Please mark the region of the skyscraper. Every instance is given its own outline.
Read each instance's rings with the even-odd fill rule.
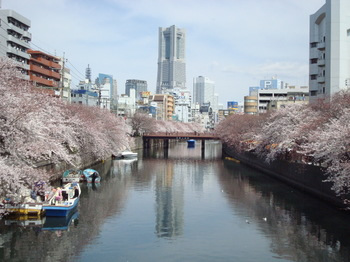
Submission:
[[[156,91],[158,94],[163,93],[169,93],[172,89],[177,88],[186,88],[186,74],[185,51],[185,38],[186,34],[184,29],[176,28],[174,24],[173,26],[166,28],[159,28],[159,39],[158,60],[158,64],[157,87]]]

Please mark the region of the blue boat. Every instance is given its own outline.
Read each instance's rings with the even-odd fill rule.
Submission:
[[[99,174],[96,170],[92,169],[85,169],[83,172],[84,177],[84,181],[88,182],[89,183],[99,183],[101,180],[101,178]]]
[[[189,140],[187,140],[188,146],[190,148],[196,147],[195,146],[195,140],[191,139]]]
[[[60,188],[54,189],[50,194],[47,200],[44,202],[43,207],[46,216],[50,217],[51,216],[65,217],[66,216],[76,209],[80,198],[81,191],[80,187],[78,183],[69,183]]]

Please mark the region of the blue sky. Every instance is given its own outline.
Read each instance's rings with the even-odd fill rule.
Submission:
[[[309,15],[317,11],[325,2],[324,0],[146,0],[2,0],[2,9],[12,9],[31,20],[32,49],[41,49],[61,57],[64,52],[72,71],[74,84],[82,80],[89,63],[94,78],[100,73],[112,74],[118,83],[118,94],[125,93],[125,83],[127,79],[139,79],[148,81],[148,89],[154,93],[156,85],[158,49],[158,28],[174,25],[186,29],[187,86],[192,93],[193,78],[202,75],[214,81],[220,102],[226,105],[227,101],[243,101],[243,97],[248,94],[249,86],[257,86],[260,79],[269,79],[274,76],[292,85],[308,85],[309,27]]]

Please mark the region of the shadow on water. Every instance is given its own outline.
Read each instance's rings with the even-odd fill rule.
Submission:
[[[275,253],[278,257],[287,259],[293,261],[350,261],[350,230],[348,222],[350,218],[350,214],[332,207],[325,203],[300,191],[281,183],[278,181],[243,165],[230,161],[224,160],[224,166],[225,172],[220,173],[219,180],[229,202],[234,209],[242,210],[247,217],[247,221],[257,224],[264,235],[269,236],[271,243],[271,252]]]

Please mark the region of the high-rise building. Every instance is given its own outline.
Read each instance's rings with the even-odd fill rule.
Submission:
[[[0,57],[8,57],[16,61],[18,65],[18,67],[22,69],[23,78],[29,80],[28,72],[29,68],[28,60],[30,59],[30,55],[26,52],[30,47],[29,43],[31,40],[32,36],[30,32],[28,32],[31,24],[30,20],[26,18],[12,10],[1,9],[0,12]]]
[[[193,102],[194,104],[198,103],[200,106],[204,104],[209,102],[212,107],[214,103],[215,89],[215,82],[206,77],[200,76],[199,77],[193,79]]]
[[[329,98],[335,93],[343,89],[350,87],[350,23],[349,15],[350,11],[350,0],[326,0],[326,3],[315,13],[310,16],[310,58],[309,75],[310,101],[314,101],[320,98]]]
[[[159,38],[158,61],[157,88],[156,91],[158,94],[165,93],[171,93],[171,89],[178,88],[186,88],[186,74],[185,51],[185,42],[186,34],[184,29],[177,28],[174,24],[173,26],[166,28],[159,28]]]
[[[125,87],[125,92],[129,97],[130,95],[130,89],[134,89],[135,91],[135,97],[137,101],[142,99],[141,95],[142,93],[147,91],[147,81],[142,80],[130,79],[128,80],[126,80]]]

